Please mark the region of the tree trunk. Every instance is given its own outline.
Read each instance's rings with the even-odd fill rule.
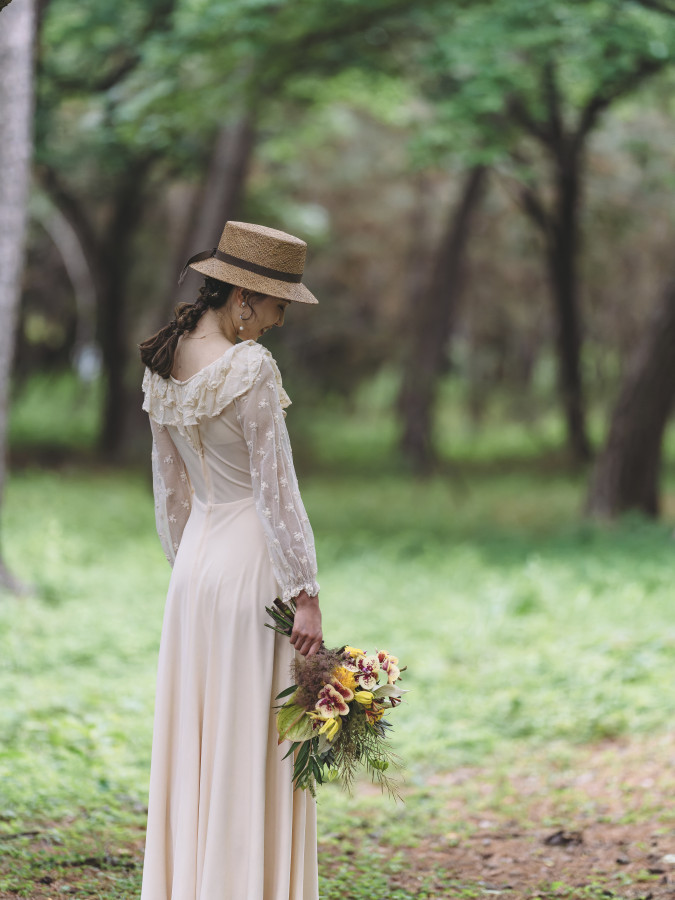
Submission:
[[[480,200],[487,173],[485,166],[476,166],[468,172],[457,207],[452,209],[439,246],[428,283],[414,291],[411,297],[408,314],[411,325],[411,344],[404,366],[402,383],[398,399],[398,408],[403,426],[400,447],[405,458],[420,472],[428,472],[434,461],[432,438],[433,415],[438,383],[447,359],[448,344],[454,322],[456,308],[461,288],[462,263],[473,217]]]
[[[63,211],[45,194],[43,192],[33,199],[33,214],[48,234],[58,251],[73,289],[77,312],[77,325],[75,343],[75,354],[93,343],[95,331],[96,287],[88,258],[77,231]]]
[[[118,458],[124,443],[127,393],[124,380],[129,353],[126,310],[129,274],[132,263],[132,245],[137,226],[141,218],[145,179],[151,160],[147,159],[130,162],[115,194],[113,214],[102,243],[101,262],[101,274],[99,278],[97,336],[102,355],[104,374],[106,379],[102,427],[99,440],[99,449],[104,456],[110,459]]]
[[[0,119],[3,127],[0,145],[0,501],[1,505],[6,474],[9,387],[18,307],[21,291],[32,141],[33,85],[33,50],[35,15],[33,0],[16,0],[0,14]],[[0,556],[0,584],[16,591],[21,586],[8,571]]]
[[[585,406],[581,368],[581,334],[578,289],[579,176],[577,159],[573,157],[560,166],[556,187],[556,203],[550,225],[547,255],[550,281],[556,316],[556,333],[559,367],[559,388],[566,421],[569,449],[574,459],[579,462],[587,461],[591,455],[590,444],[586,433]]]
[[[233,122],[223,126],[218,133],[214,146],[208,171],[202,188],[197,194],[186,222],[178,258],[175,262],[171,287],[169,293],[173,308],[184,288],[177,289],[177,280],[186,260],[195,253],[210,249],[218,243],[225,222],[236,216],[241,203],[256,136],[253,114],[245,114]]]
[[[586,506],[586,513],[597,517],[612,518],[627,510],[638,510],[650,516],[659,515],[659,484],[663,436],[675,396],[675,278],[667,287],[647,327],[625,376],[611,420],[607,442],[592,471]]]

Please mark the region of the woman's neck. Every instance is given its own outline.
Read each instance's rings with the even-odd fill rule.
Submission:
[[[229,317],[221,311],[211,309],[207,309],[200,319],[193,331],[187,336],[194,339],[206,338],[210,336],[216,337],[220,336],[228,341],[232,344],[236,343],[236,331]]]

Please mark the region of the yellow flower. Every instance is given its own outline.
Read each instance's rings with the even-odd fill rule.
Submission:
[[[354,658],[361,656],[366,656],[363,650],[349,646],[345,646],[344,653]]]
[[[325,734],[328,740],[332,741],[340,730],[341,725],[341,721],[339,717],[331,718],[326,720],[319,730],[319,734]]]
[[[340,666],[335,668],[332,673],[333,677],[342,684],[344,688],[353,691],[356,687],[356,679],[353,673],[344,667]]]
[[[363,691],[357,691],[354,696],[355,700],[363,706],[368,707],[372,705],[373,697],[373,693],[369,691],[361,690]]]

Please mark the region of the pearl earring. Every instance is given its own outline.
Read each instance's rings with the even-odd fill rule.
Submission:
[[[242,325],[238,327],[240,332],[244,330],[244,326]]]

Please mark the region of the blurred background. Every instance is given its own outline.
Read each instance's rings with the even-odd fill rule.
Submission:
[[[675,119],[675,5],[669,0],[184,0],[13,0],[0,4],[0,215],[0,444],[8,451],[0,475],[2,501],[0,633],[1,828],[14,834],[46,819],[79,847],[85,838],[67,818],[77,808],[106,847],[112,825],[136,830],[127,845],[138,860],[147,775],[156,653],[168,571],[153,531],[148,425],[141,403],[138,343],[170,319],[177,301],[195,299],[202,280],[193,272],[178,289],[177,276],[189,255],[215,246],[226,219],[256,222],[294,233],[309,243],[305,281],[321,305],[290,310],[286,327],[266,336],[294,403],[287,418],[303,492],[317,538],[327,634],[359,645],[384,643],[409,664],[412,698],[396,732],[412,778],[406,829],[376,833],[377,846],[408,845],[430,830],[430,809],[447,833],[447,796],[429,781],[459,765],[509,765],[526,749],[543,766],[593,742],[665,734],[672,724],[675,629],[672,620],[672,530],[675,523],[675,438],[670,427],[675,387]],[[349,833],[365,841],[377,799],[343,800],[327,789],[325,846]],[[36,848],[27,845],[25,871],[14,860],[0,886],[34,884]],[[105,896],[136,896],[138,865],[125,871]],[[392,892],[392,873],[378,888],[402,898],[435,895]]]

